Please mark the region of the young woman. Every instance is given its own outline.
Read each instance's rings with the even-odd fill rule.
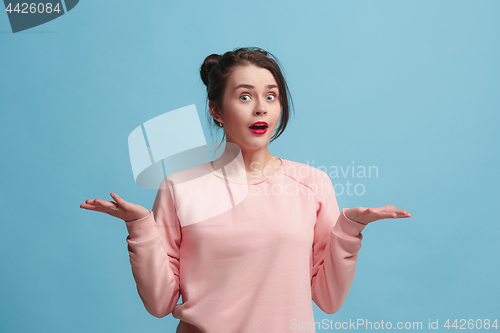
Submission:
[[[148,312],[157,318],[171,314],[180,320],[176,333],[213,332],[291,332],[299,329],[314,332],[313,300],[325,313],[332,314],[341,307],[353,282],[358,251],[361,245],[361,232],[367,224],[381,219],[410,217],[409,213],[390,205],[374,208],[356,207],[339,211],[331,180],[325,172],[307,165],[273,156],[267,146],[285,130],[289,117],[289,92],[277,60],[273,55],[259,48],[242,48],[219,55],[213,54],[207,57],[201,67],[201,77],[207,88],[210,113],[216,126],[224,130],[227,148],[219,159],[169,176],[163,180],[151,211],[143,207],[126,201],[111,192],[114,202],[98,199],[88,199],[80,208],[102,212],[124,220],[129,234],[127,238],[131,266],[139,294]],[[169,179],[186,173],[197,176],[176,186]],[[182,305],[177,303],[182,294]]]

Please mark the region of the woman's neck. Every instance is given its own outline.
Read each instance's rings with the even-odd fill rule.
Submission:
[[[238,178],[250,180],[254,180],[262,178],[272,173],[281,166],[281,160],[277,157],[271,154],[266,147],[255,151],[241,150],[239,146],[233,143],[226,142],[226,147],[221,157],[214,161],[213,160],[212,167],[216,170],[223,169],[225,174],[226,174],[233,178]]]

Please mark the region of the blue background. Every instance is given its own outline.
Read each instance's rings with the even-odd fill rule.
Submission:
[[[178,321],[170,315],[159,319],[148,314],[138,296],[129,261],[124,222],[104,214],[78,208],[87,198],[111,199],[109,192],[115,192],[126,200],[151,208],[157,191],[140,188],[134,183],[126,140],[133,129],[155,116],[195,103],[208,141],[222,138],[210,130],[205,107],[205,88],[198,74],[204,57],[243,46],[260,46],[279,58],[293,96],[295,114],[285,133],[269,147],[273,155],[319,167],[377,166],[378,178],[332,177],[333,184],[363,184],[364,195],[342,193],[337,198],[340,208],[358,206],[371,207],[392,204],[413,214],[410,219],[380,220],[365,228],[354,283],[342,309],[329,316],[314,305],[316,322],[326,319],[340,322],[361,319],[377,322],[427,322],[439,319],[440,332],[446,319],[499,319],[499,246],[498,189],[499,181],[498,132],[500,100],[500,2],[493,0],[416,0],[410,1],[326,0],[277,2],[193,1],[157,1],[135,2],[82,0],[70,13],[28,31],[12,34],[6,12],[0,15],[0,71],[1,151],[0,332],[174,332]]]

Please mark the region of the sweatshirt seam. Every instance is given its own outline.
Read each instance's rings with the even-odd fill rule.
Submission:
[[[306,184],[303,182],[285,173],[284,172],[284,176],[286,176],[294,181],[314,192],[314,190],[307,184]]]

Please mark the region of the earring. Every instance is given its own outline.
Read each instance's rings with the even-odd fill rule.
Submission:
[[[221,127],[223,126],[222,123],[222,122],[219,121],[220,128]]]

